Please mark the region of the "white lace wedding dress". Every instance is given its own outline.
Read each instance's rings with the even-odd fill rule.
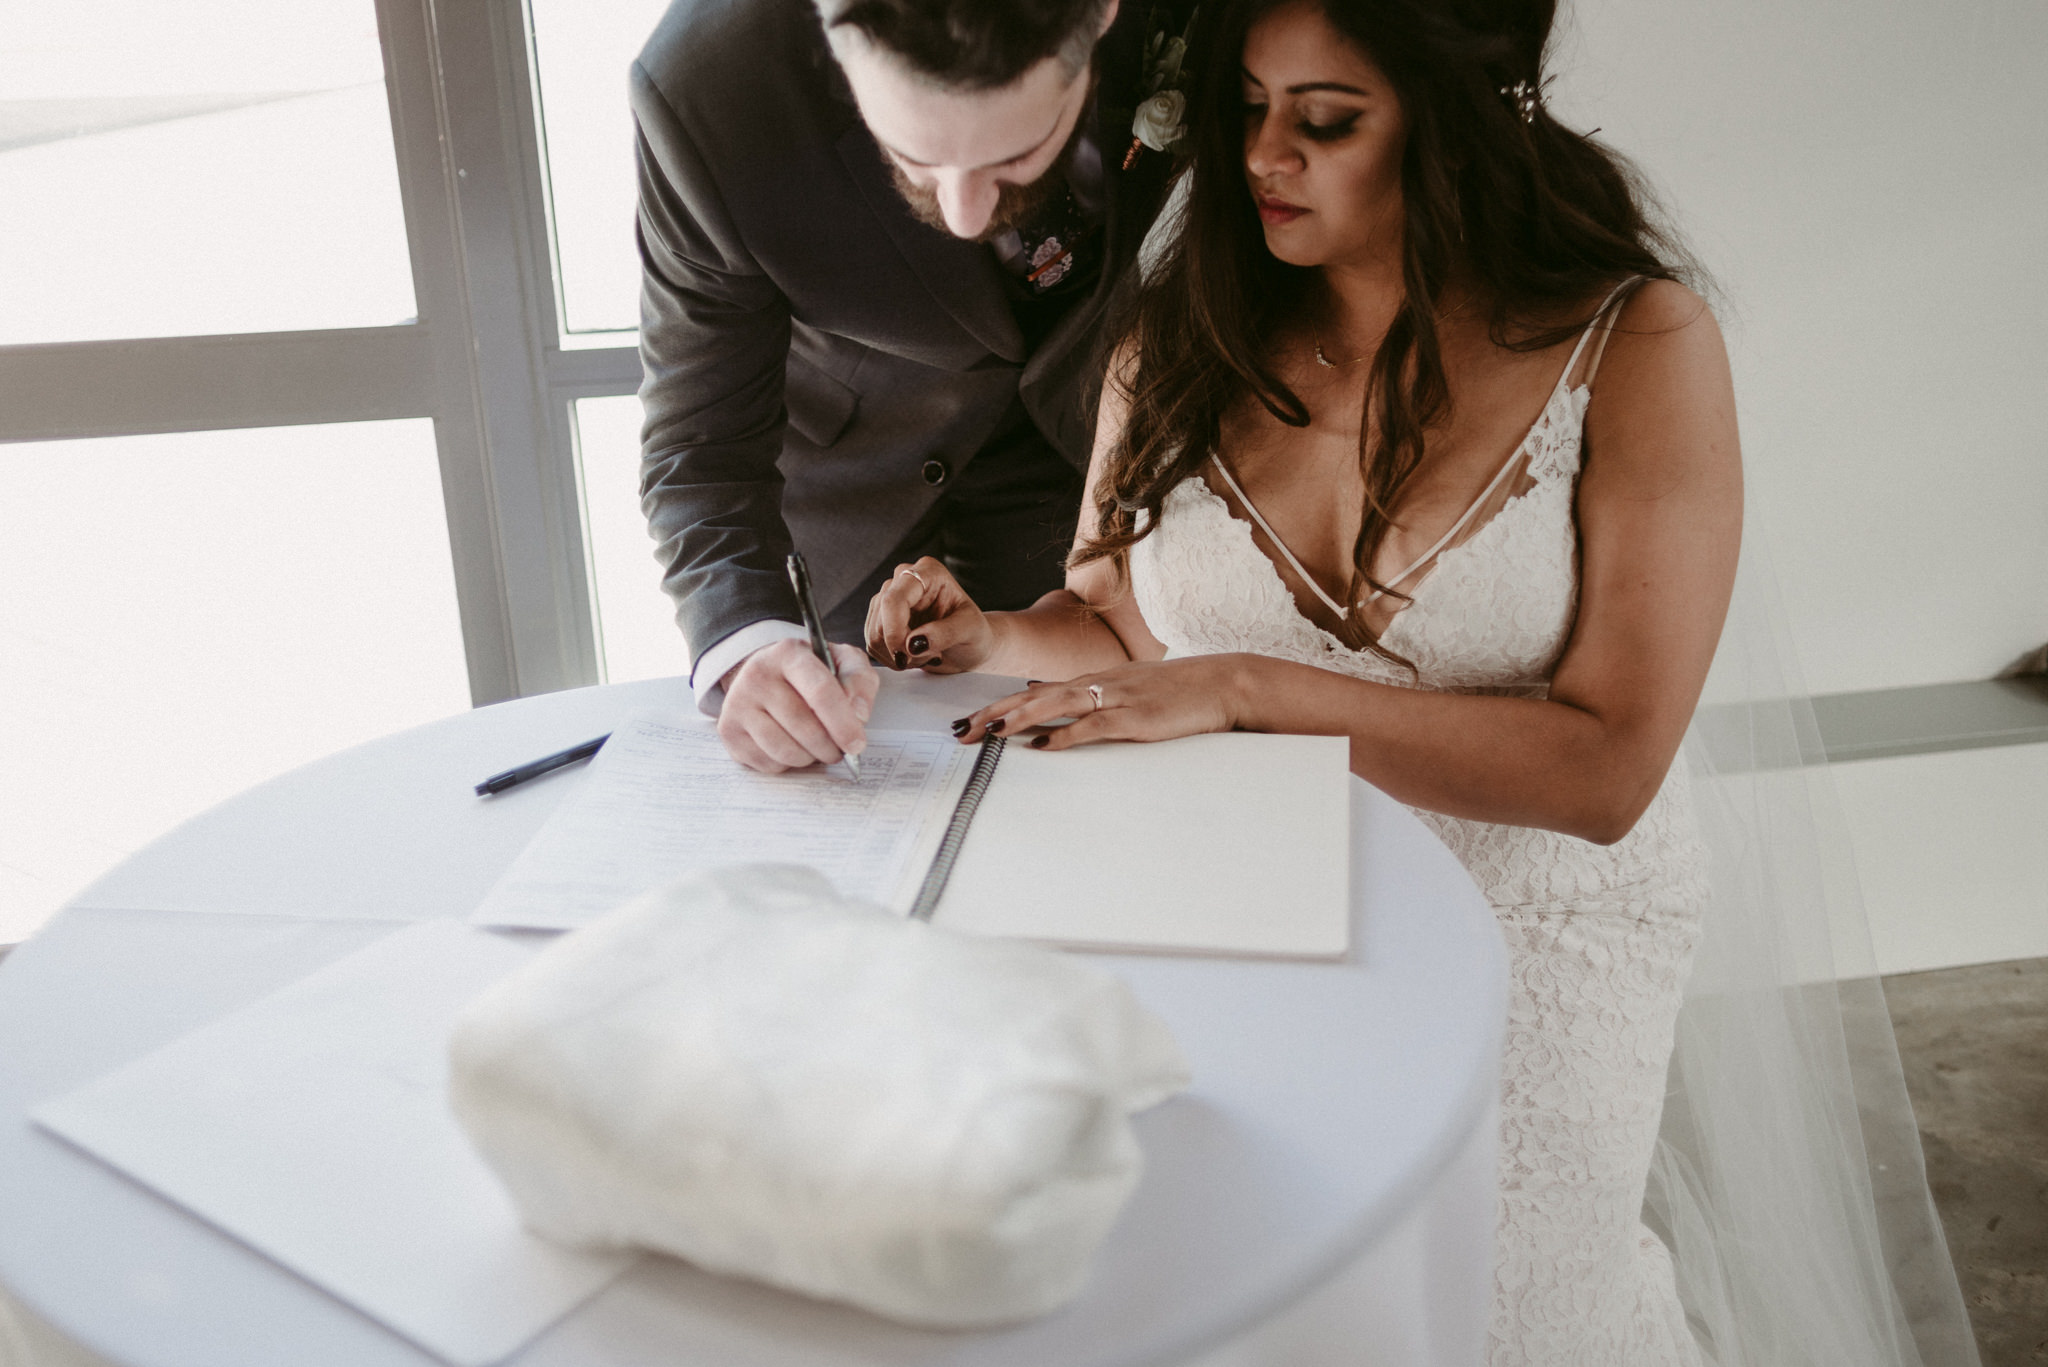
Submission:
[[[1607,848],[1546,830],[1498,825],[1418,812],[1468,868],[1493,907],[1510,950],[1512,983],[1504,1061],[1500,1224],[1491,1330],[1490,1362],[1568,1367],[1693,1367],[1701,1358],[1683,1319],[1668,1251],[1640,1221],[1646,1178],[1658,1132],[1674,1026],[1706,896],[1705,855],[1695,831],[1682,756],[1633,831]],[[1200,477],[1169,492],[1155,530],[1132,549],[1132,587],[1149,628],[1175,655],[1252,651],[1402,687],[1541,698],[1574,621],[1577,593],[1574,499],[1590,374],[1571,384],[1588,339],[1582,337],[1534,427],[1503,469],[1526,486],[1461,542],[1439,553],[1380,639],[1419,673],[1345,644],[1304,617],[1248,522]],[[1224,489],[1236,486],[1219,462]]]

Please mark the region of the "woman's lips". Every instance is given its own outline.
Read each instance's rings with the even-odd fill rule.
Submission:
[[[1307,209],[1270,196],[1260,194],[1254,196],[1260,218],[1266,225],[1278,225],[1291,222],[1309,212]]]

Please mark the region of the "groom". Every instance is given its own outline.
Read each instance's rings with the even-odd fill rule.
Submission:
[[[1146,96],[1148,16],[1115,0],[675,0],[631,71],[640,171],[638,235],[643,264],[643,504],[693,661],[692,686],[739,760],[769,770],[833,760],[860,740],[873,676],[839,689],[808,649],[784,566],[792,546],[806,556],[831,640],[858,642],[867,602],[896,563],[938,555],[986,607],[1021,608],[1061,583],[1061,560],[1074,532],[1102,361],[1096,348],[1109,297],[1162,204],[1170,158],[1133,144],[1133,108]]]

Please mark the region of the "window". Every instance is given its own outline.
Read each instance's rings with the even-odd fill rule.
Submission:
[[[607,681],[618,682],[683,674],[689,670],[689,652],[674,620],[672,603],[659,587],[659,565],[638,501],[639,428],[642,414],[637,398],[627,396],[580,400],[576,406],[577,438],[603,662]]]
[[[600,8],[573,0],[530,0],[543,139],[564,330],[572,335],[636,329],[639,267],[633,244],[635,185],[631,118],[627,103],[628,68],[667,6],[666,0],[613,0]]]
[[[618,0],[596,10],[575,0],[530,0],[543,160],[564,347],[633,346],[638,316],[639,265],[633,235],[636,188],[631,115],[627,104],[628,68],[666,7],[666,0]],[[639,404],[631,397],[586,397],[575,400],[573,420],[603,678],[613,682],[686,673],[690,659],[660,580],[638,501]]]
[[[93,876],[170,825],[277,773],[361,741],[460,710],[469,698],[431,422],[409,420],[121,437],[0,446],[0,715],[15,781],[0,787],[0,944],[17,939]]]
[[[0,204],[34,208],[0,215],[0,344],[387,325],[411,321],[415,306],[376,19],[371,0],[208,0],[172,6],[137,0],[72,0],[0,8]]]
[[[0,864],[0,944],[19,938],[109,862],[228,792],[323,752],[459,707],[599,681],[610,658],[623,674],[684,668],[642,535],[638,568],[602,575],[614,651],[602,656],[586,526],[612,547],[627,542],[634,477],[632,178],[624,70],[662,6],[638,3],[599,7],[434,4],[429,0],[80,1],[0,8],[0,344],[0,516],[9,589],[0,617],[0,721],[43,793],[10,793]],[[587,480],[575,461],[579,431],[595,462]],[[586,515],[586,483],[606,504]]]

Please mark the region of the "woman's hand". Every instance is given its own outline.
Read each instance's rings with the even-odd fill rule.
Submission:
[[[1056,683],[1035,683],[970,715],[960,735],[963,742],[977,742],[988,734],[1016,735],[1059,718],[1072,717],[1074,722],[1030,737],[1027,743],[1036,748],[1057,750],[1098,741],[1158,741],[1191,734],[1235,730],[1244,714],[1240,703],[1250,674],[1258,667],[1258,658],[1234,653],[1152,662],[1138,662]]]
[[[865,624],[866,648],[874,662],[898,670],[916,668],[941,675],[973,671],[986,661],[994,646],[994,631],[988,616],[970,599],[944,564],[931,556],[899,567],[871,601]]]

